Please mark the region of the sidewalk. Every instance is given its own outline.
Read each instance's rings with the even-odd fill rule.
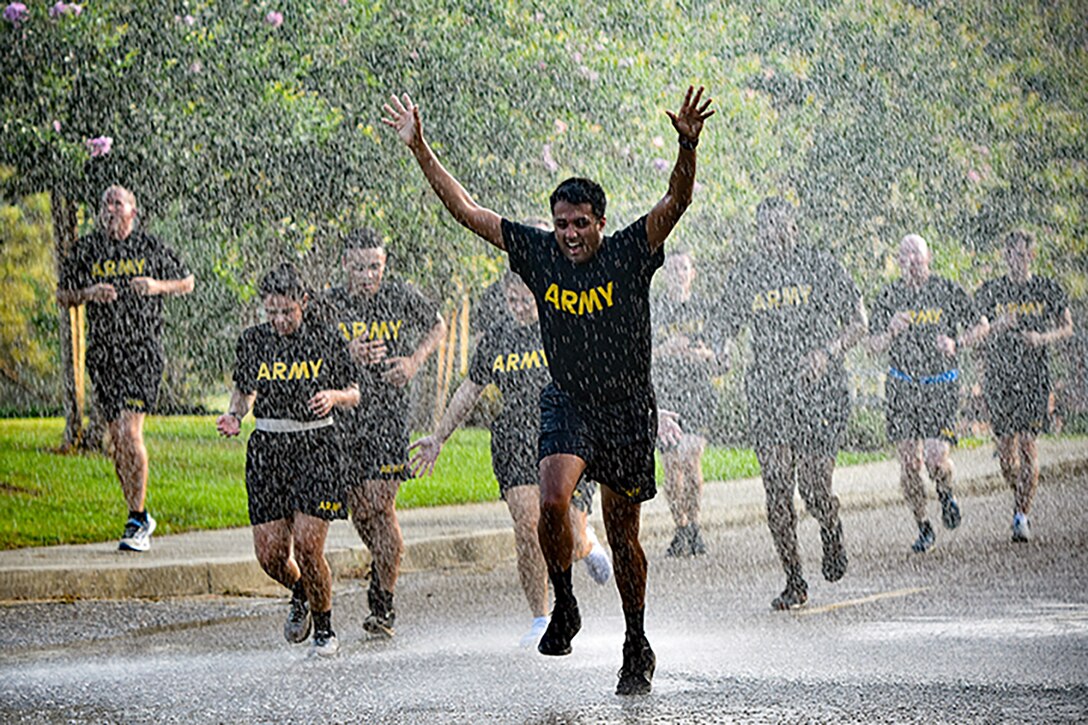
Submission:
[[[279,594],[283,591],[262,572],[254,557],[249,527],[154,537],[152,551],[141,554],[117,551],[116,542],[0,551],[0,601],[90,598],[153,598],[206,594]],[[405,510],[399,513],[406,547],[402,568],[405,572],[469,565],[514,557],[513,536],[505,503],[492,503]],[[835,490],[845,511],[902,504],[897,461],[892,460],[840,469],[835,472]],[[702,521],[703,529],[752,524],[765,520],[763,490],[759,479],[709,483],[704,490]],[[958,496],[1000,491],[1004,486],[991,444],[977,449],[953,451]],[[326,553],[336,578],[358,577],[366,573],[370,558],[349,522],[337,521],[330,528]],[[1088,447],[1082,439],[1040,440],[1039,448],[1043,479],[1065,474],[1088,477]],[[663,539],[672,534],[672,523],[664,497],[660,494],[642,507],[642,539]],[[597,504],[590,520],[603,538],[603,526]]]

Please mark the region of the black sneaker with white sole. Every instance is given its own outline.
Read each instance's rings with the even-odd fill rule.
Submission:
[[[552,613],[549,624],[537,646],[539,653],[550,656],[561,656],[569,654],[572,650],[571,641],[581,628],[581,621],[579,609],[576,600],[572,598],[568,604],[561,606],[557,604]]]
[[[801,607],[807,602],[807,583],[801,578],[792,578],[787,581],[787,585],[783,592],[770,603],[773,610],[780,611],[785,611]]]
[[[308,602],[305,598],[300,599],[292,596],[288,616],[284,626],[284,636],[289,643],[298,644],[305,642],[309,638],[312,628],[312,619]]]
[[[959,505],[950,491],[938,492],[938,496],[942,510],[942,522],[944,527],[951,530],[956,528],[961,524],[962,517]]]
[[[652,688],[652,680],[656,665],[656,657],[644,635],[634,639],[626,639],[623,648],[623,664],[619,672],[619,680],[617,685],[616,694],[624,696],[649,694]]]
[[[319,630],[314,633],[312,649],[312,653],[320,657],[333,657],[339,652],[339,642],[334,632],[330,629],[328,630]]]

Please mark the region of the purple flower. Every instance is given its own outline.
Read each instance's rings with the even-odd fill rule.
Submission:
[[[970,169],[967,174],[967,177],[971,182],[976,183],[980,182],[982,178],[978,171],[974,169]]]
[[[652,163],[655,170],[660,171],[665,171],[669,169],[669,163],[666,159],[660,158],[655,158]]]
[[[182,22],[187,26],[194,26],[196,23],[196,19],[192,14],[187,14],[182,18]]]
[[[74,3],[58,2],[50,8],[49,12],[50,18],[58,18],[63,15],[70,15],[77,16],[81,15],[83,9],[81,5]]]
[[[552,155],[551,145],[546,143],[543,147],[542,159],[546,168],[551,172],[555,172],[559,169],[559,165],[554,159]]]
[[[113,141],[112,137],[102,136],[86,140],[86,144],[92,158],[104,156],[110,153]]]
[[[264,18],[265,23],[274,28],[278,28],[283,24],[284,18],[283,13],[276,11],[270,11]]]
[[[61,125],[60,121],[55,119],[52,123],[52,126],[55,132],[60,133],[61,131]]]
[[[13,25],[17,25],[29,17],[26,5],[22,3],[14,2],[6,6],[2,15],[3,19],[7,21]]]

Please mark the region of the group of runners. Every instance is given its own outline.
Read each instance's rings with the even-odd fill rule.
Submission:
[[[753,361],[745,378],[750,433],[764,481],[769,527],[786,576],[786,588],[771,602],[774,609],[791,609],[808,600],[796,534],[795,488],[821,527],[823,577],[832,582],[844,577],[849,563],[831,474],[851,409],[843,355],[858,342],[887,355],[887,430],[901,461],[903,491],[920,530],[912,548],[923,553],[936,542],[921,477],[923,464],[936,487],[944,526],[957,527],[963,517],[953,493],[949,449],[955,442],[960,348],[986,341],[985,387],[1003,472],[1015,492],[1014,542],[1030,538],[1028,519],[1038,476],[1035,436],[1045,428],[1049,379],[1045,346],[1073,333],[1069,305],[1057,284],[1031,273],[1034,241],[1028,232],[1011,232],[1003,242],[1009,274],[982,287],[973,300],[960,286],[931,273],[929,245],[919,235],[904,236],[897,253],[902,276],[879,293],[869,321],[859,289],[831,256],[800,243],[792,205],[775,196],[758,204],[755,248],[731,270],[716,301],[694,294],[695,258],[685,249],[665,256],[664,243],[692,200],[699,138],[712,101],[690,87],[677,113],[667,112],[679,139],[667,191],[646,215],[606,237],[606,193],[588,178],[569,178],[550,197],[550,220],[518,224],[479,204],[440,163],[424,136],[421,112],[408,96],[390,98],[382,118],[412,153],[426,179],[456,221],[508,255],[510,270],[494,288],[469,371],[433,434],[409,444],[407,386],[446,332],[437,306],[411,285],[386,274],[387,251],[377,235],[361,229],[346,236],[341,260],[347,283],[315,295],[286,262],[265,273],[258,287],[267,322],[244,330],[238,342],[229,409],[216,422],[221,435],[239,435],[242,418],[252,410],[257,424],[247,443],[246,482],[256,555],[265,572],[292,592],[284,635],[329,656],[339,648],[331,622],[331,575],[323,553],[329,522],[349,516],[372,556],[365,631],[377,636],[394,635],[394,594],[403,543],[393,501],[406,478],[431,472],[444,444],[489,384],[499,387],[503,405],[492,426],[492,465],[514,526],[519,576],[534,622],[522,641],[547,655],[566,655],[582,624],[572,580],[572,564],[582,558],[595,581],[616,580],[626,624],[617,694],[649,693],[656,661],[644,629],[647,564],[639,538],[641,503],[655,496],[654,453],[660,450],[676,532],[665,554],[690,557],[707,551],[699,526],[701,462],[714,401],[711,378],[728,369],[736,335],[749,328]],[[161,295],[190,292],[194,279],[174,252],[134,228],[135,200],[129,191],[112,186],[104,195],[99,230],[80,242],[62,272],[58,300],[65,305],[90,303],[89,367],[100,405],[111,423],[117,471],[130,511],[120,548],[146,551],[155,523],[145,509],[147,459],[140,432],[161,376]],[[597,488],[612,560],[585,520]],[[667,292],[651,303],[650,280],[664,265]],[[555,603],[546,617],[549,584]]]

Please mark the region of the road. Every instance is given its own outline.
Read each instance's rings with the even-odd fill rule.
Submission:
[[[834,586],[819,579],[819,534],[814,520],[805,517],[800,532],[811,591],[808,608],[788,613],[771,612],[768,603],[783,585],[768,533],[762,525],[709,532],[710,556],[677,562],[663,557],[666,540],[646,541],[651,566],[647,629],[659,660],[652,695],[625,699],[613,695],[624,626],[614,586],[598,587],[579,568],[574,579],[585,622],[570,657],[549,659],[515,646],[528,620],[511,560],[492,567],[406,574],[398,587],[398,636],[391,642],[363,640],[365,593],[357,582],[342,583],[337,591],[333,621],[344,647],[338,659],[319,661],[280,639],[285,600],[215,597],[165,601],[29,603],[0,606],[0,719],[4,722],[294,722],[495,723],[1085,721],[1088,717],[1088,490],[1081,479],[1052,482],[1041,492],[1033,518],[1037,539],[1017,546],[1009,542],[1009,494],[962,499],[965,524],[952,533],[939,529],[937,550],[918,556],[909,551],[915,528],[905,507],[855,512],[843,518],[852,565],[845,579]]]

